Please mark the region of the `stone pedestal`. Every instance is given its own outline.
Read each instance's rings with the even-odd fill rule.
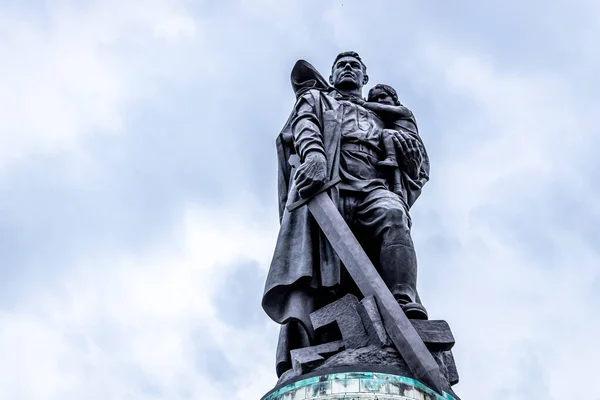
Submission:
[[[449,326],[444,320],[409,320],[438,366],[440,390],[444,391],[444,396],[438,394],[417,380],[418,376],[411,369],[391,341],[383,324],[376,300],[371,296],[359,301],[355,296],[348,295],[314,312],[310,316],[315,331],[328,339],[312,346],[295,349],[290,352],[291,368],[281,374],[276,387],[262,400],[322,400],[331,399],[360,400],[459,400],[451,387],[460,381],[451,350],[455,342]]]
[[[303,378],[299,377],[294,382],[285,384],[277,387],[260,400],[388,400],[459,400],[446,392],[442,396],[412,378],[384,373],[364,372],[348,372],[346,373],[335,373]]]

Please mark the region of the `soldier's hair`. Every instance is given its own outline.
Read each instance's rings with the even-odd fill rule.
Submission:
[[[395,89],[389,85],[383,84],[378,84],[376,85],[368,91],[368,101],[372,101],[373,97],[373,92],[377,89],[379,89],[387,93],[393,100],[395,104],[395,105],[399,106],[403,105],[399,101],[397,93]]]
[[[357,52],[351,51],[347,51],[345,52],[339,53],[336,57],[332,65],[332,72],[337,62],[340,58],[347,57],[352,57],[358,60],[362,67],[363,71],[366,75],[367,68],[360,56]]]

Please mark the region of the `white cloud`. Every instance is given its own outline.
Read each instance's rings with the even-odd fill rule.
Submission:
[[[249,154],[239,137],[267,135],[252,128],[264,113],[283,110],[271,133],[275,135],[291,105],[275,104],[267,111],[261,102],[268,96],[290,95],[285,62],[300,56],[326,69],[336,50],[358,49],[367,61],[373,84],[381,77],[404,84],[408,96],[431,99],[416,112],[425,138],[432,149],[433,176],[414,210],[417,251],[421,259],[421,295],[433,317],[447,319],[457,338],[456,357],[462,382],[456,390],[465,399],[526,398],[528,391],[514,386],[537,365],[542,370],[529,385],[546,388],[551,399],[587,396],[584,386],[562,386],[560,382],[593,382],[593,359],[600,355],[594,342],[600,331],[591,302],[593,285],[598,280],[598,251],[583,239],[585,226],[600,221],[595,176],[574,166],[594,165],[595,126],[588,118],[597,108],[597,101],[583,103],[577,82],[595,83],[593,41],[574,42],[574,57],[584,64],[574,77],[547,66],[528,69],[496,62],[466,45],[456,43],[419,8],[404,1],[401,19],[392,10],[384,16],[374,7],[329,2],[320,10],[312,3],[296,3],[292,10],[276,1],[234,3],[226,11],[194,16],[191,2],[162,0],[118,2],[110,1],[84,3],[48,2],[45,14],[24,16],[15,10],[1,21],[0,58],[0,169],[10,170],[10,162],[43,153],[86,153],[82,141],[96,134],[132,134],[123,130],[128,114],[137,105],[152,100],[165,80],[179,84],[190,80],[204,89],[195,97],[172,100],[173,110],[190,101],[201,110],[206,101],[232,100],[193,121],[206,149],[201,161],[218,169],[237,191],[226,195],[246,203],[221,205],[210,209],[191,204],[160,243],[152,242],[144,249],[92,259],[79,253],[77,262],[60,270],[62,284],[45,287],[31,280],[21,289],[15,306],[0,312],[0,399],[85,399],[218,398],[228,385],[233,399],[257,399],[273,386],[277,326],[269,321],[242,330],[227,325],[218,314],[213,296],[239,260],[256,259],[266,272],[277,232],[277,209],[266,210],[254,201],[263,196],[248,177],[249,163],[266,154]],[[579,210],[561,210],[549,187],[578,200],[584,216],[568,231],[551,217]],[[207,347],[220,354],[207,363],[222,361],[233,375],[220,384],[198,365],[198,349]],[[460,249],[435,248],[428,243],[440,235]],[[35,205],[44,198],[30,202],[32,226],[38,227]],[[438,225],[420,223],[427,215],[439,215]],[[402,28],[400,38],[387,34],[389,27]],[[594,37],[591,26],[584,26],[580,37]],[[543,236],[546,249],[533,246]],[[176,204],[189,204],[189,198],[176,198]],[[175,178],[184,181],[192,167]],[[154,111],[146,108],[144,116],[151,120]],[[78,172],[83,180],[90,177],[88,170]],[[260,308],[259,303],[246,305],[248,311]],[[269,223],[259,219],[271,214]]]
[[[582,109],[568,79],[548,71],[518,72],[507,66],[492,66],[482,57],[458,46],[452,47],[438,41],[431,47],[424,46],[422,55],[428,68],[420,70],[419,90],[437,94],[439,100],[436,105],[442,109],[452,102],[462,104],[464,112],[453,115],[441,112],[449,132],[440,132],[448,146],[443,164],[436,168],[429,188],[435,191],[432,198],[427,192],[418,207],[424,207],[426,212],[440,212],[461,246],[458,258],[445,265],[426,265],[422,268],[443,269],[443,292],[429,293],[427,281],[421,281],[430,308],[436,317],[447,318],[455,330],[457,341],[457,360],[463,383],[457,387],[457,392],[465,397],[522,399],[530,393],[517,384],[525,379],[530,387],[546,388],[551,398],[589,395],[585,385],[564,385],[560,382],[593,381],[594,359],[600,356],[600,351],[591,338],[600,334],[600,322],[584,317],[595,313],[588,301],[593,282],[600,277],[597,249],[582,241],[579,231],[566,232],[556,221],[540,220],[538,215],[554,215],[542,210],[553,210],[554,203],[575,196],[585,196],[585,188],[593,184],[594,177],[571,166],[579,162],[595,139],[593,127],[586,121],[586,108]],[[546,238],[551,250],[558,258],[547,265],[533,264],[527,252],[540,237]],[[539,375],[529,381],[521,375],[530,373],[528,359],[539,360]],[[512,239],[524,226],[532,235],[520,243]],[[545,250],[536,248],[536,259],[543,259]],[[428,238],[427,227],[418,228],[423,238]],[[560,193],[562,197],[549,198],[548,193]],[[493,221],[486,219],[485,215],[494,216]]]
[[[257,224],[238,211],[224,213],[214,210],[201,210],[190,207],[175,235],[149,252],[88,261],[73,268],[61,285],[54,287],[29,287],[30,297],[21,299],[19,306],[0,315],[0,350],[3,354],[0,370],[4,384],[3,398],[52,399],[157,398],[214,398],[223,389],[197,368],[197,349],[209,345],[223,352],[236,375],[222,377],[231,391],[240,391],[242,397],[251,392],[256,397],[268,390],[274,379],[271,369],[264,366],[271,360],[271,348],[275,340],[275,326],[266,322],[247,330],[238,330],[222,323],[212,304],[214,293],[235,262],[241,259],[257,259],[265,268],[270,256],[266,250],[272,247],[276,232],[270,224]],[[152,386],[156,394],[144,393],[144,386]],[[210,365],[218,360],[202,360]],[[247,307],[261,307],[258,303]]]
[[[84,136],[101,133],[115,133],[121,130],[125,116],[132,102],[150,94],[162,77],[175,77],[182,72],[174,72],[182,68],[178,45],[182,42],[199,44],[202,35],[200,22],[191,18],[183,7],[183,1],[154,0],[121,2],[107,1],[95,1],[78,3],[64,2],[47,2],[45,11],[26,14],[19,10],[7,11],[0,21],[0,57],[3,61],[0,68],[0,157],[2,164],[35,154],[65,151],[78,152]]]

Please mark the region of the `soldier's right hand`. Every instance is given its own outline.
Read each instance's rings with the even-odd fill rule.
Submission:
[[[296,183],[297,190],[302,198],[308,198],[320,188],[323,186],[327,177],[327,165],[325,156],[319,152],[310,152],[306,156],[304,161],[296,171],[294,178]]]

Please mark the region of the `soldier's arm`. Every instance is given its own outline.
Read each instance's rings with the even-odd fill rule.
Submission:
[[[303,162],[309,153],[315,152],[320,153],[325,156],[322,133],[316,103],[319,100],[312,91],[308,91],[299,98],[295,106],[296,114],[291,124],[296,150]]]

